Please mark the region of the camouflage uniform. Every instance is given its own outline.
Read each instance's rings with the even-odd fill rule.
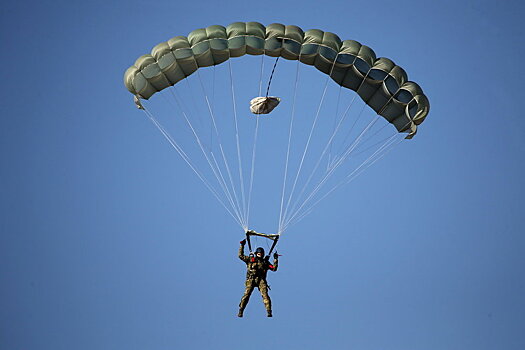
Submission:
[[[240,245],[238,257],[247,264],[247,271],[244,294],[241,299],[239,306],[239,316],[241,317],[246,306],[255,287],[257,287],[260,292],[269,317],[272,316],[271,300],[268,294],[268,290],[269,288],[266,280],[267,270],[277,271],[278,265],[278,259],[274,258],[274,263],[270,265],[269,261],[264,258],[253,257],[244,255],[244,244]]]

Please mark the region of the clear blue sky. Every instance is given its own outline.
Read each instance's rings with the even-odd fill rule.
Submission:
[[[386,1],[262,2],[238,1],[216,2],[135,1],[111,1],[4,2],[0,16],[2,74],[0,140],[0,346],[1,350],[122,349],[238,349],[242,347],[290,349],[497,349],[516,350],[525,348],[525,292],[524,181],[525,123],[523,113],[522,71],[525,4],[517,1]],[[431,112],[415,139],[402,144],[358,178],[318,206],[315,212],[285,233],[280,246],[281,268],[270,276],[275,317],[268,320],[256,290],[243,320],[235,317],[243,287],[245,268],[235,255],[243,233],[138,109],[121,81],[124,70],[157,43],[215,23],[225,25],[237,21],[279,22],[330,31],[372,47],[379,56],[390,57],[407,70],[410,78],[420,83],[431,102]],[[265,188],[255,187],[254,195],[265,196]]]

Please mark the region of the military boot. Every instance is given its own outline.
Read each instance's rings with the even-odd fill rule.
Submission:
[[[272,311],[271,310],[267,310],[267,317],[272,317]]]
[[[236,316],[240,317],[243,317],[243,309],[239,309],[238,315]]]

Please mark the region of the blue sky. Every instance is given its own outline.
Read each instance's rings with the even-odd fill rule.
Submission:
[[[522,112],[521,72],[524,5],[515,0],[501,3],[485,1],[379,1],[369,2],[337,1],[312,4],[286,1],[262,3],[244,1],[179,3],[166,1],[14,2],[4,4],[0,16],[3,74],[0,137],[0,210],[0,349],[148,349],[269,347],[288,349],[524,349],[525,299],[523,216],[525,128]],[[415,138],[398,146],[354,181],[323,201],[312,214],[287,231],[280,242],[281,269],[269,277],[275,317],[268,320],[256,290],[242,320],[235,317],[243,288],[245,268],[236,256],[242,231],[134,104],[121,79],[126,68],[160,41],[214,24],[226,25],[236,21],[278,22],[337,33],[342,39],[354,39],[373,48],[378,55],[388,57],[407,70],[409,77],[420,84],[431,101],[431,112]],[[253,220],[262,231],[273,231],[279,207],[269,199],[279,195],[262,185],[254,187],[254,198],[258,198]],[[271,155],[283,151],[273,147],[271,127],[262,132],[259,160],[272,163]],[[272,91],[279,95],[286,92],[284,61],[278,68]],[[279,108],[290,108],[285,99]]]

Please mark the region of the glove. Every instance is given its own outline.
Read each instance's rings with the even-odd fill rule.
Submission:
[[[275,259],[278,259],[279,255],[276,251],[273,255],[274,260]]]
[[[242,239],[244,240],[240,241],[240,244],[244,246],[246,243],[246,239]]]

